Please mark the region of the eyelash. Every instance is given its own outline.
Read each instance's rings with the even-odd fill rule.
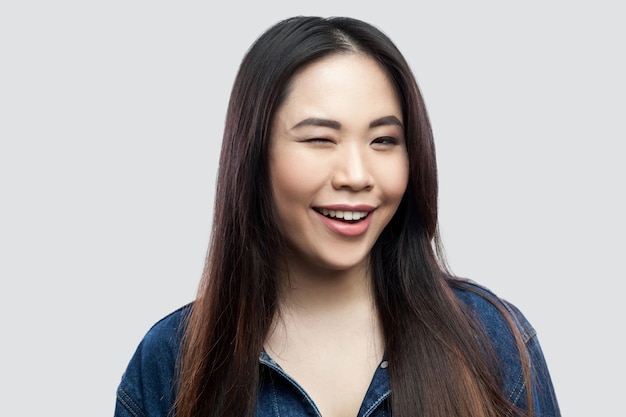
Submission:
[[[324,138],[313,138],[309,139],[306,139],[305,142],[314,143],[318,143],[333,142],[332,140]]]
[[[396,138],[388,136],[384,136],[382,137],[376,138],[372,143],[376,144],[380,144],[397,145],[399,142]]]

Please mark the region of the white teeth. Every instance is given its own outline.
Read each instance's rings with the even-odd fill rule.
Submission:
[[[334,210],[330,210],[325,208],[322,208],[318,210],[326,217],[342,219],[347,221],[360,220],[367,216],[367,212],[349,211]]]

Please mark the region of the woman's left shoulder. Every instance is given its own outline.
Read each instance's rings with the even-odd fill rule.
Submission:
[[[524,343],[527,343],[536,336],[536,332],[534,328],[521,311],[512,303],[500,297],[487,287],[469,279],[456,277],[447,279],[450,285],[458,299],[464,303],[480,320],[492,337],[495,336],[502,336],[503,332],[510,333],[510,323],[514,324]]]
[[[554,389],[545,359],[534,328],[519,309],[512,303],[500,297],[486,287],[468,279],[452,277],[448,277],[448,283],[459,300],[467,307],[466,311],[473,315],[482,326],[490,340],[496,354],[499,358],[502,366],[500,370],[503,380],[505,393],[511,402],[522,409],[526,409],[526,392],[528,388],[524,382],[522,367],[521,355],[525,356],[529,362],[535,415],[550,417],[560,417],[560,412]],[[522,352],[519,349],[518,339],[522,344]]]

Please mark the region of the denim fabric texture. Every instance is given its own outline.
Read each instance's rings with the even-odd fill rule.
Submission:
[[[161,417],[172,416],[171,410],[175,396],[175,364],[179,349],[182,325],[190,309],[189,304],[170,314],[155,324],[144,337],[130,361],[118,387],[115,417]],[[531,358],[536,417],[559,417],[560,413],[547,367],[534,329],[519,310],[508,302],[500,299],[482,286],[470,282],[468,283],[481,294],[461,289],[454,290],[458,298],[470,307],[484,325],[502,364],[503,390],[513,404],[526,409],[526,388],[523,384],[519,357],[513,338],[504,318],[492,303],[501,303],[510,314],[521,333]],[[265,352],[259,354],[260,384],[255,417],[299,417],[304,416],[319,417],[320,413],[312,400],[300,385],[281,369],[279,365]],[[388,417],[392,415],[389,398],[391,394],[387,371],[388,360],[384,357],[373,376],[357,417]]]

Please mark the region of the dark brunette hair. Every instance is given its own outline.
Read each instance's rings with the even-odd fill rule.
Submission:
[[[259,356],[277,308],[279,254],[285,252],[286,245],[275,220],[268,171],[268,148],[272,118],[285,98],[294,73],[308,64],[331,54],[355,53],[366,54],[380,63],[394,82],[401,100],[410,167],[409,183],[399,209],[372,249],[371,266],[376,301],[383,325],[392,391],[391,400],[393,415],[400,417],[419,415],[435,417],[474,416],[493,417],[519,413],[502,394],[490,342],[485,333],[454,295],[451,287],[463,285],[446,274],[441,255],[437,215],[438,182],[433,138],[424,102],[409,65],[390,39],[373,25],[350,18],[295,17],[276,23],[255,42],[244,57],[234,84],[228,108],[218,173],[212,238],[198,294],[187,322],[179,363],[175,412],[177,417],[224,416],[249,416],[253,414],[259,381]],[[520,349],[528,380],[528,363]]]

